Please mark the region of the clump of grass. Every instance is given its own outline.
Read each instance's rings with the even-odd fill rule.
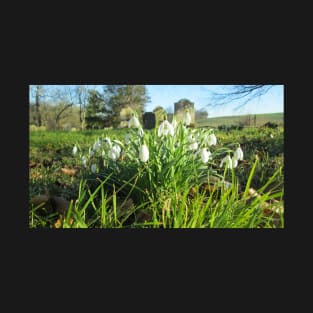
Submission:
[[[228,154],[232,155],[239,142],[230,143],[226,145],[208,145],[207,137],[213,130],[195,129],[188,128],[179,123],[173,135],[158,135],[158,129],[145,133],[141,128],[128,130],[130,139],[126,143],[122,137],[113,138],[105,134],[95,137],[93,146],[87,147],[77,144],[79,148],[76,157],[81,169],[77,194],[71,203],[65,216],[47,215],[43,217],[37,214],[37,206],[30,209],[30,227],[54,227],[56,218],[62,219],[59,227],[68,228],[236,228],[284,227],[282,172],[282,165],[277,165],[274,169],[274,173],[271,177],[262,179],[256,191],[257,196],[250,194],[251,186],[255,188],[254,179],[259,176],[260,160],[254,161],[248,172],[243,170],[242,164],[239,160],[238,168],[219,167],[221,160]],[[202,163],[200,149],[206,147],[212,154],[208,162]],[[140,157],[140,149],[144,145],[148,148],[149,158],[143,161]],[[241,188],[243,177],[245,184]],[[71,154],[73,148],[68,148]],[[192,144],[197,143],[197,148]]]

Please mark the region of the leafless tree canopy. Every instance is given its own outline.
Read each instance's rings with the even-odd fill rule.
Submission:
[[[234,101],[238,101],[238,108],[239,108],[245,105],[253,99],[260,97],[268,92],[274,85],[233,85],[228,87],[229,91],[228,92],[220,93],[212,92],[211,105],[212,106],[224,105],[230,103]]]

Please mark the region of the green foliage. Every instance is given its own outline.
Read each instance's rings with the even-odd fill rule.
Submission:
[[[86,123],[86,128],[89,129],[102,129],[106,127],[110,126],[110,122],[109,122],[111,114],[110,115],[111,111],[107,109],[105,105],[105,101],[103,96],[99,91],[95,90],[89,90],[89,92],[87,100],[86,115],[85,119]]]
[[[196,138],[200,146],[204,146],[205,136],[210,130],[184,128],[180,123],[174,137],[168,135],[159,137],[156,130],[142,132],[138,129],[101,130],[78,132],[66,132],[30,131],[30,161],[36,165],[30,169],[30,197],[44,193],[46,188],[55,195],[63,197],[71,202],[70,208],[64,217],[61,227],[70,228],[110,228],[114,227],[145,228],[238,228],[284,227],[283,204],[284,179],[283,166],[283,128],[265,130],[253,129],[234,130],[228,133],[215,131],[218,141],[216,146],[210,148],[214,158],[207,164],[202,164],[200,156],[190,150],[190,134]],[[50,213],[39,215],[40,207],[30,206],[29,227],[55,227],[57,216]],[[228,151],[234,151],[239,142],[244,152],[244,160],[239,162],[238,167],[232,170],[219,167],[220,161]],[[139,148],[144,142],[149,149],[150,155],[148,162],[141,162],[139,158]],[[109,152],[114,144],[121,146],[120,158],[114,161],[109,157]],[[63,167],[78,168],[77,174],[73,177],[66,176],[59,170]],[[71,152],[75,143],[78,147],[78,152],[75,158]],[[84,155],[88,157],[86,167],[82,163],[80,158]],[[258,192],[258,196],[252,197],[250,191],[251,187]],[[127,131],[131,136],[128,145],[124,140]],[[95,162],[98,170],[93,174],[90,169]],[[107,138],[110,138],[111,144],[107,146]],[[101,149],[96,148],[99,142]],[[218,179],[213,181],[212,176]]]

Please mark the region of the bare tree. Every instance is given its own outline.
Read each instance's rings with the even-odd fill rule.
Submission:
[[[83,126],[85,122],[85,108],[87,103],[88,93],[88,86],[86,85],[77,85],[75,89],[75,91],[80,110],[79,111],[79,115],[81,127],[81,131],[84,127]]]
[[[227,87],[229,91],[221,93],[216,92],[212,92],[211,104],[209,105],[214,106],[224,105],[235,101],[239,101],[237,108],[242,107],[255,98],[260,97],[267,93],[267,92],[276,85],[231,85]]]
[[[42,124],[40,109],[40,102],[41,102],[40,98],[42,97],[42,86],[40,85],[36,85],[35,103],[35,109],[37,122],[37,126],[39,126],[39,128]]]

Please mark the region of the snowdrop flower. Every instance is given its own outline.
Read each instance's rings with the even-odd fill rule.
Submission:
[[[162,135],[166,135],[165,136],[169,134],[172,136],[174,136],[174,127],[166,120],[165,120],[159,125],[158,130],[158,136],[161,137]]]
[[[240,145],[235,151],[234,154],[234,158],[238,160],[243,160],[243,152],[241,148],[240,149]]]
[[[107,149],[105,150],[109,150],[111,148],[112,144],[110,138],[107,137],[103,139],[104,145],[104,147]]]
[[[189,134],[187,138],[188,142],[193,142],[195,140],[193,135],[191,133],[190,136]]]
[[[126,133],[125,138],[125,143],[128,145],[130,142],[130,134],[128,133]]]
[[[142,127],[141,126],[137,129],[139,129],[139,136],[142,137],[144,136],[144,132]]]
[[[217,139],[215,135],[215,134],[212,133],[212,134],[207,135],[205,138],[205,143],[209,146],[216,145],[217,143]]]
[[[138,128],[140,127],[140,123],[137,117],[133,115],[130,119],[128,123],[128,127],[131,128]]]
[[[73,147],[72,153],[74,157],[77,153],[78,149],[76,145]]]
[[[236,159],[234,155],[232,158],[232,167],[235,168],[236,168],[238,164],[238,160],[237,157]]]
[[[274,135],[272,134],[269,135],[271,136],[269,137],[274,138]]]
[[[111,159],[115,161],[116,160],[120,157],[121,150],[120,146],[116,145],[115,145],[110,149],[108,154]]]
[[[93,148],[93,150],[98,151],[101,147],[101,142],[102,141],[98,140],[94,143]]]
[[[94,152],[90,147],[89,149],[89,155],[90,157],[94,156]]]
[[[85,168],[87,164],[87,160],[85,156],[82,156],[81,159],[81,161],[84,167],[85,165]]]
[[[205,164],[206,164],[211,157],[211,152],[206,149],[208,148],[202,148],[200,153],[202,162]]]
[[[223,158],[220,164],[220,167],[222,167],[225,162],[227,168],[232,169],[232,160],[230,156],[231,155],[227,155],[227,156]]]
[[[145,162],[147,162],[149,158],[149,152],[148,147],[145,144],[141,145],[141,146],[139,150],[139,155],[140,161]]]
[[[191,116],[189,112],[189,110],[186,110],[183,116],[182,120],[183,124],[186,124],[184,125],[189,126],[191,123]]]
[[[175,130],[178,124],[175,117],[173,117],[172,124],[172,126],[174,129]]]
[[[108,153],[108,156],[114,161],[116,161],[118,157],[117,158],[117,153],[114,151],[116,150],[110,149]]]
[[[197,150],[198,148],[198,144],[199,143],[195,142],[190,145],[189,146],[189,150]]]
[[[91,167],[91,171],[92,173],[96,173],[97,169],[97,168],[96,164],[92,164]]]

